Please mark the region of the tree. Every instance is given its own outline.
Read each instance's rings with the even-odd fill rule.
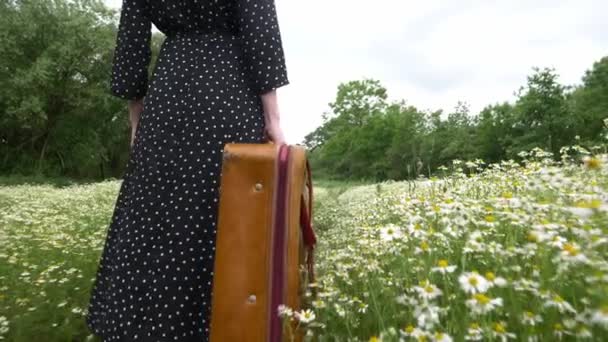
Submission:
[[[558,76],[554,69],[546,68],[542,69],[534,68],[534,74],[528,77],[527,86],[520,89],[515,107],[515,112],[513,144],[508,151],[509,156],[513,157],[520,151],[540,147],[554,153],[555,156],[559,156],[559,148],[574,141],[574,119],[568,108],[566,100],[566,87],[559,84],[557,80]]]

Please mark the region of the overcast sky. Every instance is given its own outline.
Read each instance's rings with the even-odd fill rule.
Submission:
[[[338,83],[367,77],[377,79],[388,89],[389,99],[404,99],[410,104],[422,109],[451,111],[459,101],[467,102],[474,114],[490,103],[514,100],[514,92],[525,83],[534,66],[556,68],[562,84],[576,84],[595,61],[608,54],[608,0],[517,0],[491,1],[485,0],[419,1],[397,0],[275,0],[283,41],[290,84],[278,90],[284,130],[288,143],[300,143],[304,136],[322,123],[321,114],[329,110],[328,103],[334,100]],[[119,8],[122,0],[105,0],[112,7]]]

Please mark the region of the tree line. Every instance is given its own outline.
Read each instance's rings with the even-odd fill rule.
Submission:
[[[130,131],[125,102],[112,96],[109,91],[110,75],[119,13],[99,0],[0,0],[0,174],[59,176],[82,179],[97,179],[122,176],[129,154]],[[581,85],[573,87],[558,84],[555,69],[535,69],[526,86],[521,88],[515,103],[496,103],[473,115],[465,103],[461,103],[450,113],[422,111],[402,101],[388,103],[386,89],[376,80],[368,79],[351,81],[339,85],[335,100],[330,105],[331,111],[323,114],[323,124],[305,137],[304,143],[309,149],[316,176],[345,179],[367,179],[374,180],[414,178],[422,174],[430,175],[439,167],[454,159],[482,159],[487,162],[516,157],[518,152],[538,146],[555,153],[563,146],[575,143],[591,146],[602,141],[603,118],[608,117],[608,57],[594,64],[583,77]],[[161,33],[152,36],[152,59],[150,74],[164,38]]]
[[[391,179],[409,179],[433,175],[442,166],[449,166],[451,160],[478,160],[487,164],[507,159],[518,160],[522,151],[529,151],[537,147],[552,153],[556,160],[560,158],[562,147],[579,145],[591,149],[596,148],[606,142],[608,118],[608,56],[597,61],[583,74],[581,85],[569,86],[559,84],[557,71],[552,68],[534,68],[525,85],[517,91],[514,103],[505,102],[488,105],[479,113],[471,113],[467,104],[460,102],[451,112],[435,111],[423,111],[402,101],[388,102],[387,91],[377,79],[356,80],[340,84],[334,101],[329,104],[331,111],[323,113],[323,124],[305,137],[305,144],[310,151],[311,164],[315,169],[318,176],[340,179],[364,179],[376,181]]]

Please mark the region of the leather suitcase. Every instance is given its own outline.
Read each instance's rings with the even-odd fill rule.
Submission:
[[[278,314],[278,304],[284,304],[296,311],[310,306],[303,300],[308,283],[314,282],[313,251],[316,239],[312,224],[312,185],[310,169],[305,148],[299,145],[267,143],[228,143],[224,146],[221,170],[219,209],[213,277],[212,308],[210,322],[210,338],[211,342],[251,341],[255,342],[302,341],[302,329],[296,329],[296,321],[282,320]]]

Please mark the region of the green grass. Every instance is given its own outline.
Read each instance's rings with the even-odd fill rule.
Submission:
[[[416,182],[387,182],[375,184],[314,179],[314,224],[319,242],[315,254],[318,294],[313,306],[314,320],[301,325],[321,341],[372,340],[394,341],[415,336],[429,340],[463,340],[478,333],[484,340],[500,340],[500,335],[514,334],[512,340],[535,338],[541,340],[601,340],[608,332],[608,167],[604,156],[598,156],[597,163],[585,164],[577,159],[560,166],[541,158],[531,158],[523,165],[505,162],[474,175],[466,175],[458,170],[445,178]],[[93,341],[84,321],[84,315],[97,265],[120,184],[119,180],[91,183],[39,179],[35,181],[10,177],[1,179],[0,194],[0,336],[7,341]],[[491,286],[476,297],[458,280],[477,270],[481,282],[504,278],[504,284]],[[482,314],[474,314],[480,303],[494,303],[501,303]],[[456,268],[443,274],[434,270],[447,265]],[[531,326],[527,312],[540,321]],[[436,298],[424,297],[437,292]]]

